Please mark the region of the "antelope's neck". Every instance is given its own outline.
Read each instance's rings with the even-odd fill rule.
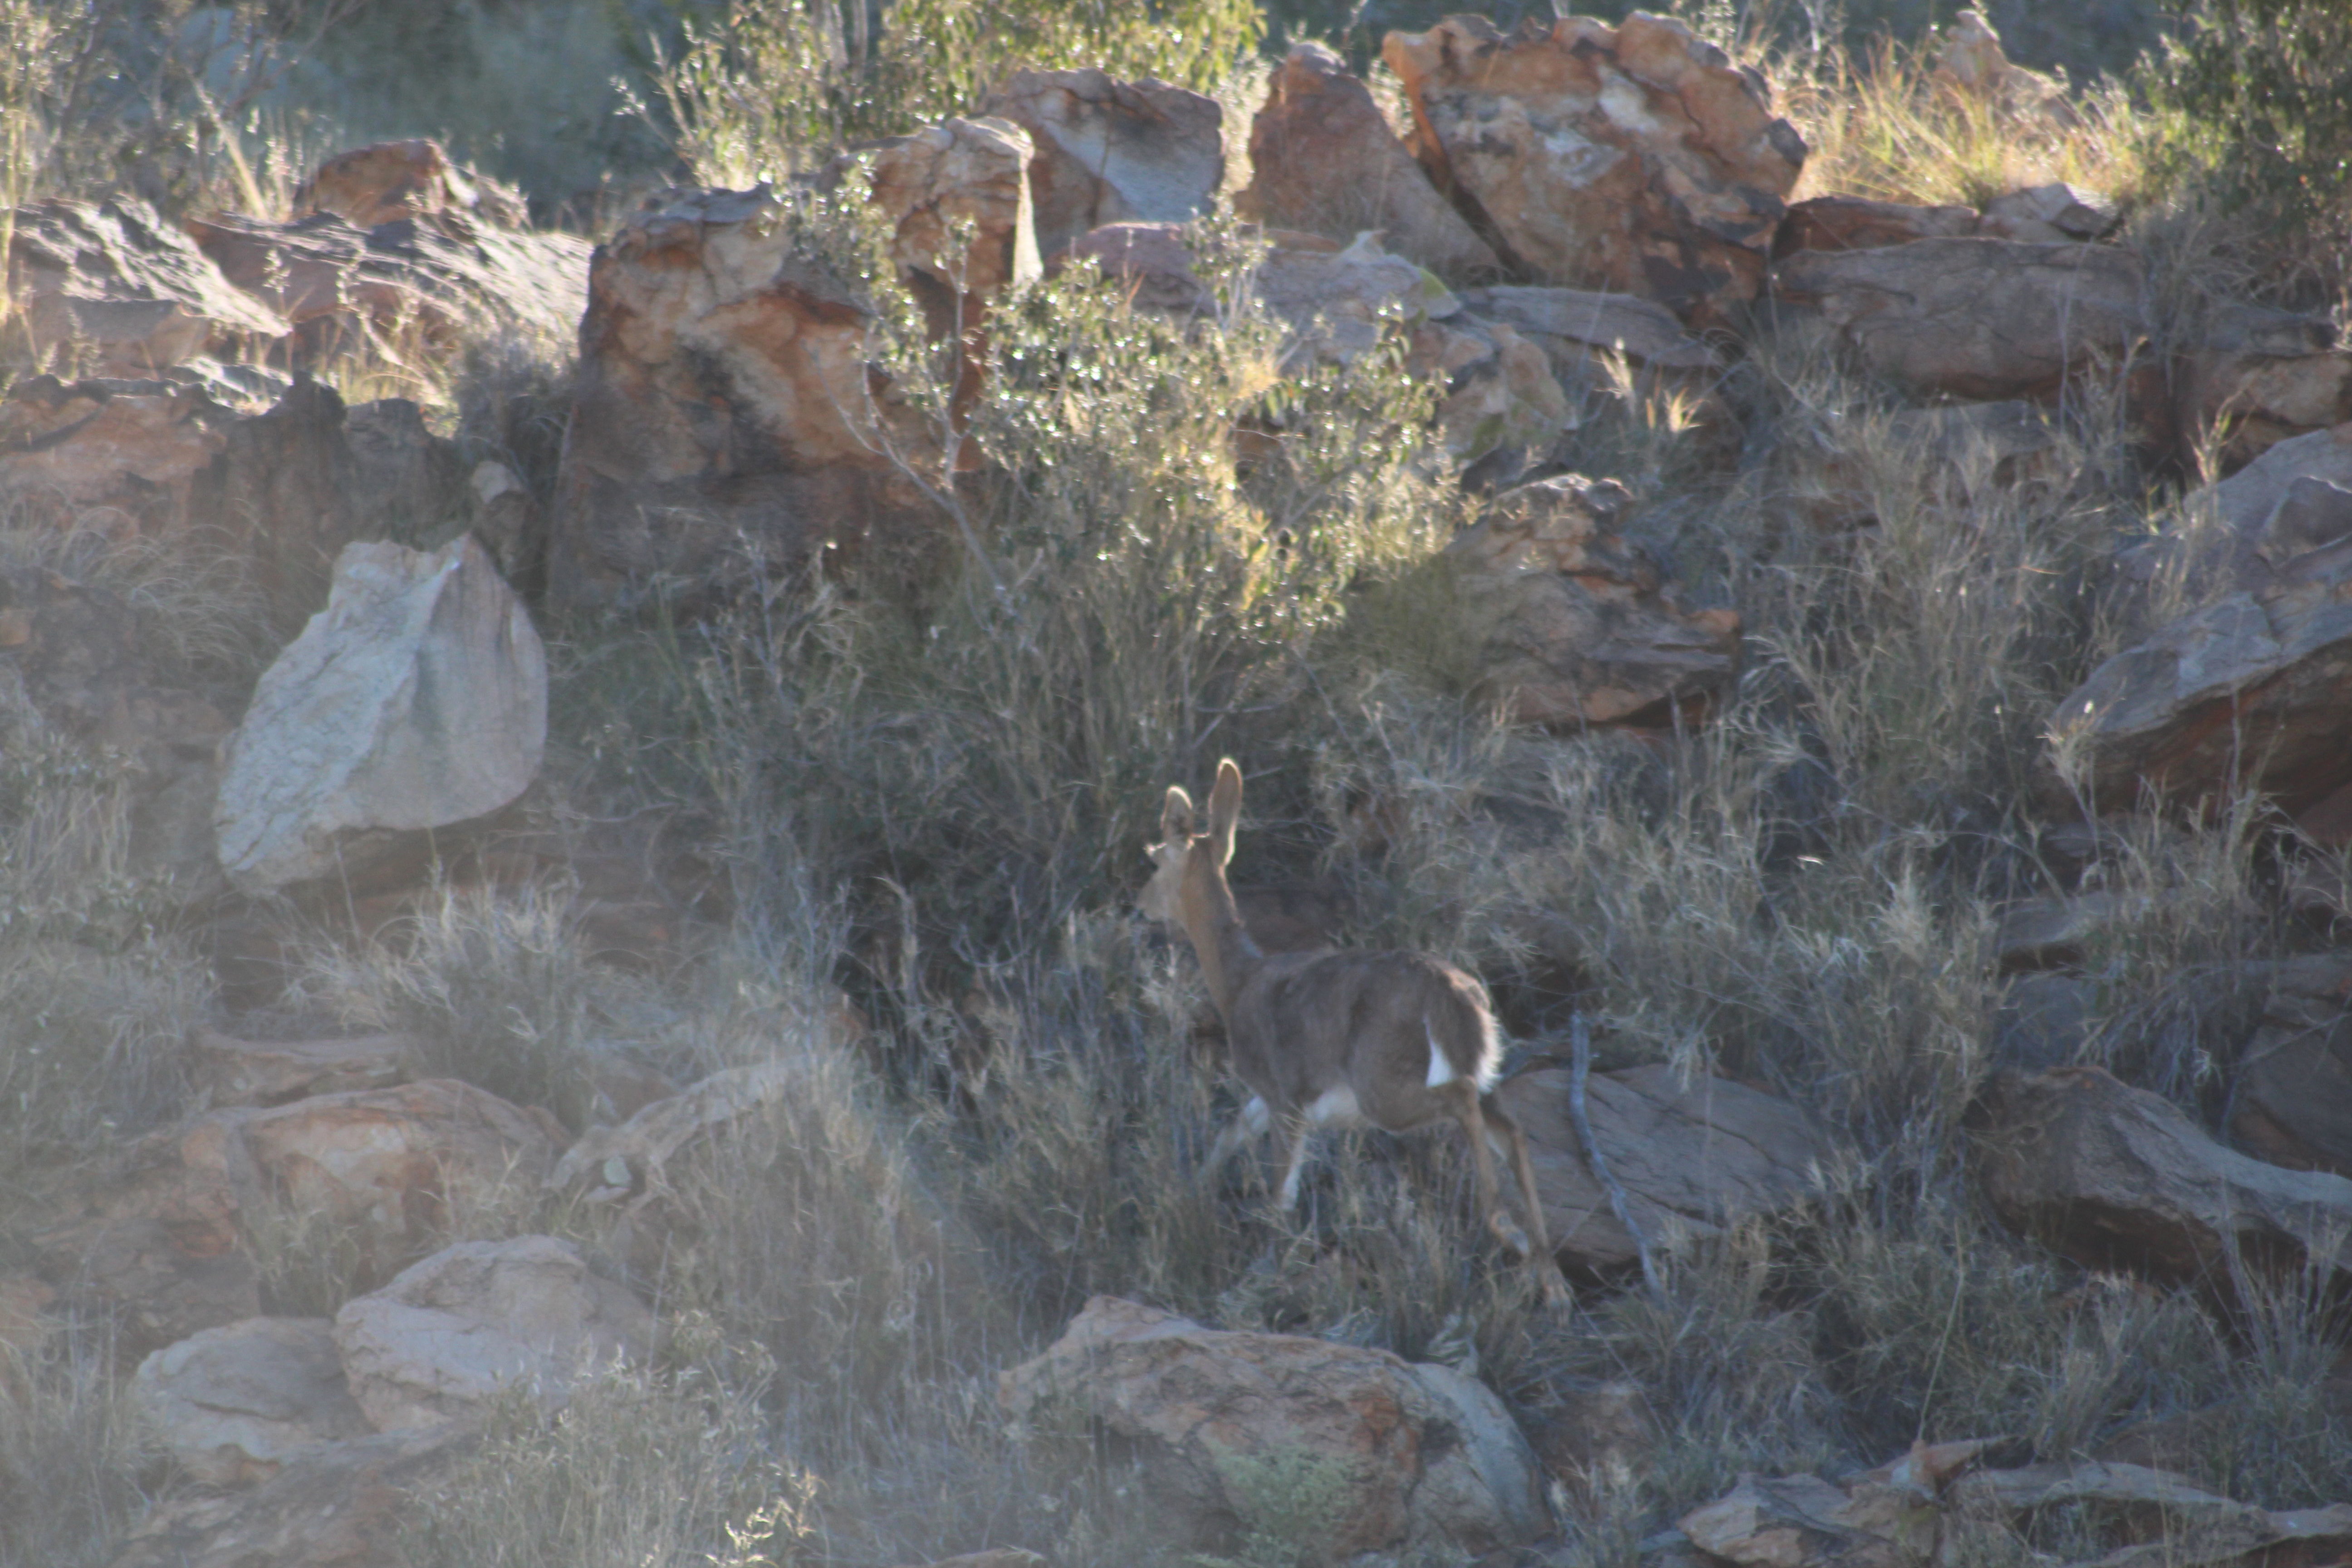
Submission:
[[[1246,930],[1226,880],[1220,873],[1187,879],[1181,905],[1181,920],[1198,958],[1213,1001],[1230,1029],[1237,994],[1264,956]]]

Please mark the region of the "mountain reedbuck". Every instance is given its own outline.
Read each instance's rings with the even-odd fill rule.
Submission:
[[[1147,850],[1158,868],[1139,900],[1146,915],[1180,925],[1189,938],[1226,1029],[1231,1068],[1253,1094],[1234,1123],[1220,1134],[1208,1160],[1213,1172],[1247,1142],[1279,1124],[1291,1141],[1281,1203],[1295,1210],[1309,1136],[1317,1127],[1370,1125],[1401,1133],[1448,1118],[1462,1129],[1472,1155],[1481,1211],[1492,1233],[1536,1269],[1547,1302],[1563,1304],[1567,1289],[1552,1256],[1527,1142],[1520,1128],[1486,1097],[1500,1067],[1500,1042],[1485,988],[1475,977],[1427,953],[1394,951],[1262,953],[1244,925],[1226,879],[1242,796],[1241,770],[1229,759],[1220,762],[1203,833],[1186,792],[1171,786],[1161,814],[1162,842]],[[1533,1244],[1501,1207],[1488,1139],[1497,1133],[1507,1145]]]

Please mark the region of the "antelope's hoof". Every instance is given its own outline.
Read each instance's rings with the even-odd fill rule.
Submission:
[[[1517,1258],[1525,1261],[1533,1258],[1533,1248],[1523,1229],[1507,1216],[1498,1213],[1490,1220],[1490,1229],[1500,1244]]]

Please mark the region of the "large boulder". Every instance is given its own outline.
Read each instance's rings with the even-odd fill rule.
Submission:
[[[653,1352],[655,1328],[652,1313],[625,1287],[592,1273],[576,1246],[543,1235],[502,1241],[458,1243],[409,1268],[381,1290],[346,1302],[337,1315],[332,1333],[355,1398],[377,1430],[392,1432],[477,1417],[501,1388],[522,1387],[550,1409],[562,1406],[575,1381],[617,1361],[642,1362]]]
[[[1045,1353],[1000,1374],[999,1403],[1018,1421],[1060,1406],[1075,1410],[1136,1447],[1173,1531],[1205,1546],[1229,1543],[1235,1526],[1264,1525],[1252,1515],[1249,1468],[1305,1462],[1342,1497],[1327,1550],[1333,1559],[1413,1546],[1467,1555],[1533,1541],[1549,1527],[1538,1466],[1499,1399],[1482,1384],[1447,1367],[1409,1363],[1386,1352],[1291,1335],[1213,1331],[1171,1313],[1115,1298],[1096,1296]]]
[[[2227,1291],[2233,1267],[2341,1271],[2352,1259],[2352,1180],[2331,1173],[2287,1170],[2234,1152],[2217,1142],[2158,1094],[2127,1087],[2099,1068],[2066,1068],[2033,1075],[2003,1072],[1990,1080],[1969,1112],[1977,1169],[1986,1197],[2004,1221],[2086,1268],[2139,1273],[2168,1283],[2198,1283]]]
[[[1667,1066],[1653,1065],[1591,1076],[1587,1087],[1590,1121],[1612,1177],[1622,1185],[1644,1243],[1658,1249],[1719,1234],[1744,1217],[1781,1212],[1801,1202],[1816,1189],[1816,1171],[1829,1161],[1832,1148],[1795,1104],[1730,1080],[1700,1075],[1685,1083]],[[1564,1069],[1546,1068],[1514,1076],[1496,1089],[1497,1100],[1528,1135],[1549,1231],[1561,1258],[1592,1270],[1613,1270],[1637,1261],[1638,1251],[1593,1172],[1570,1115],[1570,1077]]]
[[[866,366],[867,309],[819,258],[797,248],[776,198],[765,191],[675,191],[634,215],[594,253],[570,427],[564,441],[550,545],[550,595],[563,604],[622,602],[658,580],[724,586],[761,567],[780,571],[829,547],[851,552],[875,537],[929,537],[936,515],[889,460],[888,446],[914,454],[920,437],[892,425],[890,405]]]
[[[131,1394],[150,1429],[190,1478],[205,1485],[234,1486],[267,1479],[293,1455],[310,1445],[362,1436],[372,1430],[349,1392],[327,1319],[255,1318],[200,1332],[144,1358],[131,1380]]]
[[[87,374],[139,378],[205,356],[255,360],[271,353],[288,336],[290,325],[280,314],[233,285],[183,232],[134,197],[117,197],[100,204],[52,199],[18,209],[5,261],[5,288],[36,361],[59,352]]]
[[[1448,570],[1474,689],[1515,722],[1578,726],[1615,723],[1660,724],[1703,715],[1728,689],[1739,667],[1740,634],[1738,612],[1717,608],[1686,609],[1661,574],[1615,531],[1632,502],[1622,486],[1569,475],[1525,485],[1496,499],[1489,516],[1452,541],[1440,559]]]
[[[1157,80],[1120,82],[1097,68],[1060,70],[1020,69],[984,102],[981,111],[1025,131],[1034,149],[1029,171],[1039,247],[1047,255],[1100,225],[1128,222],[1184,222],[1207,214],[1225,173],[1221,107],[1214,99]]]
[[[1768,86],[1678,23],[1636,12],[1617,28],[1586,16],[1528,24],[1507,36],[1477,16],[1451,16],[1423,34],[1390,33],[1382,56],[1402,79],[1412,116],[1412,148],[1433,181],[1524,280],[1633,293],[1659,300],[1686,319],[1714,321],[1759,292],[1773,236],[1807,152],[1793,126],[1771,116]]]
[[[1979,399],[2046,396],[2074,379],[2122,365],[2136,353],[2147,331],[2142,270],[2137,256],[2116,247],[2070,243],[2032,244],[1979,237],[1932,238],[1867,249],[1800,251],[1773,268],[1773,290],[1783,302],[1817,309],[1870,370],[1913,392]]]
[[[446,827],[495,812],[519,796],[537,773],[546,733],[547,674],[543,650],[529,615],[469,535],[431,553],[388,544],[351,544],[341,555],[328,605],[262,676],[244,721],[228,743],[215,819],[221,864],[235,886],[252,894],[360,868],[386,853],[391,834]]]
[[[1318,234],[1345,242],[1366,231],[1377,231],[1387,249],[1448,279],[1482,279],[1501,270],[1494,250],[1440,195],[1384,117],[1364,83],[1348,72],[1339,56],[1318,43],[1295,44],[1270,79],[1266,99],[1253,122],[1250,142],[1252,181],[1235,197],[1235,209],[1246,218],[1275,227]]]

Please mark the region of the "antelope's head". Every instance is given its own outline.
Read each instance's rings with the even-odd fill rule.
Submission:
[[[1160,841],[1145,850],[1156,869],[1138,899],[1144,914],[1161,921],[1182,923],[1187,907],[1202,910],[1212,889],[1223,882],[1224,868],[1232,858],[1242,793],[1242,775],[1231,758],[1221,760],[1208,807],[1206,828],[1202,830],[1193,804],[1182,787],[1170,786],[1163,803]]]

